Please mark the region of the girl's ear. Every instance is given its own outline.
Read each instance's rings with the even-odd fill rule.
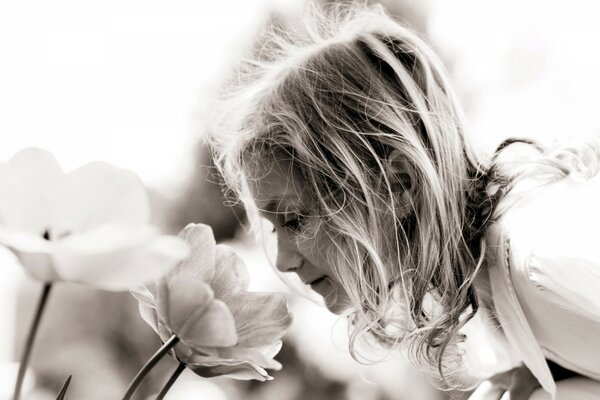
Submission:
[[[415,187],[414,170],[408,160],[397,150],[393,150],[385,161],[386,165],[386,172],[393,194],[395,194],[396,207],[395,207],[397,216],[403,218],[415,212],[415,200],[414,195]]]
[[[393,192],[396,193],[412,192],[413,186],[414,186],[413,171],[409,162],[402,156],[401,152],[397,150],[393,150],[386,160],[387,177],[388,177]]]

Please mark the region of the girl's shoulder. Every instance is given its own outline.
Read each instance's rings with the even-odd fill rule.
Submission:
[[[587,182],[568,177],[541,185],[531,181],[507,195],[498,206],[502,211],[486,233],[487,255],[487,270],[495,315],[510,346],[510,354],[529,368],[547,392],[553,395],[555,386],[545,359],[555,357],[547,349],[558,349],[566,354],[573,371],[591,370],[590,358],[596,357],[582,345],[572,346],[575,335],[579,344],[594,341],[600,325],[600,241],[595,231],[600,228],[600,179],[594,178]]]
[[[511,279],[524,279],[530,290],[562,306],[579,311],[600,320],[600,245],[600,177],[595,177],[585,181],[568,176],[562,179],[540,185],[529,182],[528,186],[506,196],[503,202],[504,211],[496,223],[496,230],[510,251],[510,261],[507,266],[512,270]]]
[[[498,221],[510,238],[511,249],[542,248],[552,247],[569,248],[573,245],[581,245],[591,242],[600,243],[597,239],[600,228],[600,176],[587,180],[578,179],[569,176],[547,183],[523,182],[523,187],[517,189],[514,194],[509,194],[501,202],[499,206],[504,208],[502,215]]]

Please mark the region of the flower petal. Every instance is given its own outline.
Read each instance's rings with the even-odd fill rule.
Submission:
[[[224,376],[235,379],[244,380],[249,380],[253,379],[261,381],[269,380],[273,379],[264,369],[257,365],[254,365],[250,363],[232,360],[228,361],[225,361],[213,363],[209,362],[205,363],[187,363],[187,367],[197,374],[203,377],[209,377]]]
[[[28,252],[22,252],[13,248],[12,250],[19,260],[20,263],[31,277],[41,282],[51,282],[60,281],[61,278],[55,268],[52,259],[48,253]]]
[[[211,226],[203,224],[189,224],[177,235],[190,245],[191,252],[190,256],[184,260],[171,271],[170,275],[186,274],[190,276],[198,278],[206,282],[210,282],[214,274],[215,263],[216,245]]]
[[[215,297],[223,300],[227,303],[230,298],[237,293],[248,291],[249,279],[248,272],[242,258],[237,255],[231,247],[224,245],[216,245],[216,258],[215,273],[213,278],[210,283],[215,293]]]
[[[159,236],[156,230],[148,226],[134,228],[114,225],[105,225],[88,232],[70,236],[55,243],[53,256],[56,270],[64,280],[75,281],[85,283],[108,290],[126,290],[138,284],[155,279],[163,275],[179,261],[188,254],[187,246],[179,238],[167,236]]]
[[[0,225],[0,243],[10,249],[18,258],[23,267],[33,278],[43,282],[50,282],[60,280],[59,276],[53,265],[50,253],[52,250],[52,244],[48,241],[39,236],[18,231],[13,230]]]
[[[212,290],[208,284],[199,280],[195,280],[180,276],[170,278],[166,282],[166,297],[161,294],[158,304],[164,321],[167,322],[172,331],[182,339],[186,333],[181,330],[189,330],[188,326],[194,324],[195,320],[199,319],[208,308],[210,304],[214,299],[214,295]]]
[[[150,215],[149,201],[144,187],[139,179],[133,172],[117,168],[103,162],[94,162],[85,165],[68,174],[65,189],[62,193],[61,203],[62,207],[59,223],[72,232],[80,232],[92,229],[106,223],[137,225],[148,223]]]
[[[52,248],[52,243],[44,239],[43,239],[41,235],[35,235],[3,226],[0,222],[0,244],[4,245],[10,248],[25,252],[38,253],[49,253]]]
[[[257,347],[246,347],[236,346],[216,349],[216,355],[211,355],[213,361],[222,360],[237,360],[244,361],[261,366],[261,368],[278,370],[281,369],[281,364],[272,358],[279,352],[282,346],[282,342],[280,340],[269,345]],[[195,362],[200,362],[201,358],[194,359]]]
[[[220,347],[233,346],[237,343],[238,337],[236,332],[235,321],[228,307],[221,300],[213,300],[209,306],[199,319],[195,320],[193,325],[188,326],[188,330],[185,332],[186,337],[181,340],[194,347]]]
[[[292,321],[292,317],[287,308],[286,299],[282,294],[251,292],[246,292],[235,297],[235,300],[228,304],[235,319],[237,331],[239,337],[238,344],[241,347],[255,347],[269,345],[278,340],[284,335],[285,331],[290,325]]]
[[[139,285],[129,290],[131,295],[135,298],[141,303],[147,306],[151,307],[155,307],[156,303],[156,298],[152,290],[147,286],[143,285]]]
[[[139,304],[139,308],[140,314],[146,323],[147,323],[152,327],[154,331],[158,333],[158,317],[156,307],[155,305],[156,301],[154,295],[146,286],[140,285],[135,288],[130,290],[130,293],[138,300]]]
[[[29,148],[18,153],[7,163],[0,163],[0,223],[11,228],[42,236],[44,231],[51,225],[57,204],[56,199],[57,194],[64,188],[65,176],[52,154],[47,151],[36,148]]]
[[[252,348],[236,347],[226,349],[231,352],[231,356],[237,358],[249,361],[266,369],[280,370],[282,366],[278,361],[274,360],[274,357],[278,354],[282,347],[282,341],[280,340],[276,342],[265,346]]]
[[[163,300],[162,294],[160,301],[161,314],[171,330],[188,346],[196,347],[233,346],[237,341],[237,337],[234,319],[224,302],[214,300],[213,291],[207,283],[181,275],[166,279],[168,294],[168,305]]]

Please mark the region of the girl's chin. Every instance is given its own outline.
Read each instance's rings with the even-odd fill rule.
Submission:
[[[326,308],[331,312],[335,314],[341,314],[346,311],[350,308],[350,305],[345,302],[338,301],[333,303],[329,303],[326,299],[325,304]]]
[[[345,311],[350,307],[347,297],[343,294],[343,290],[336,285],[331,281],[329,279],[325,279],[323,283],[319,284],[319,286],[313,289],[323,297],[326,308],[333,313],[340,314]]]

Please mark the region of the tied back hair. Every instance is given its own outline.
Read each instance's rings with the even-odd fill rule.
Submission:
[[[521,177],[543,174],[548,180],[586,170],[598,152],[594,145],[587,152],[576,149],[554,153],[539,151],[527,162],[508,167],[474,150],[464,131],[463,115],[441,62],[420,37],[385,14],[380,7],[335,6],[328,10],[311,9],[301,32],[267,31],[257,55],[241,67],[238,81],[226,99],[219,124],[210,138],[217,165],[229,188],[246,203],[249,213],[256,212],[247,183],[261,178],[277,159],[289,159],[302,176],[311,200],[311,209],[305,212],[302,235],[310,237],[322,235],[332,244],[325,255],[336,280],[342,285],[351,301],[351,353],[356,359],[363,360],[357,350],[359,338],[373,338],[391,348],[403,348],[417,366],[434,369],[446,384],[455,385],[453,377],[461,372],[459,344],[464,338],[458,331],[477,311],[479,304],[473,283],[485,260],[485,228],[494,215],[499,200]],[[396,151],[409,168],[410,187],[396,187],[402,178],[389,167],[389,156]],[[412,195],[407,199],[399,195],[408,190]]]

